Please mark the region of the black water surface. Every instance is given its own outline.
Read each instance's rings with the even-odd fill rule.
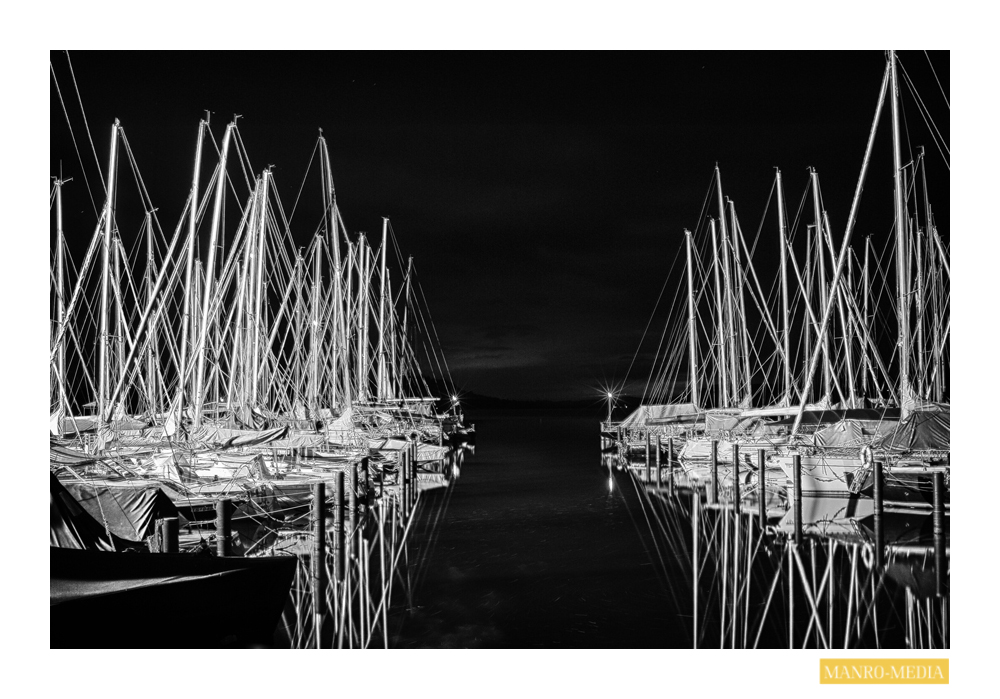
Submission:
[[[443,489],[424,494],[409,553],[412,599],[408,610],[403,603],[392,624],[394,647],[465,647],[506,648],[591,647],[606,648],[689,647],[687,624],[670,606],[670,596],[652,561],[648,529],[633,484],[624,472],[612,475],[600,464],[598,419],[541,411],[496,411],[475,415],[477,442],[474,455],[464,460],[461,475],[448,492]]]

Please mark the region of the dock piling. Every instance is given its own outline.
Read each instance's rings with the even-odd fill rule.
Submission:
[[[739,456],[739,445],[735,443],[732,445],[733,465],[733,491],[734,509],[736,516],[740,515],[740,509]]]
[[[765,530],[767,522],[766,505],[766,453],[763,448],[758,451],[758,509],[759,525],[762,532]]]
[[[337,471],[335,479],[334,534],[334,567],[336,580],[339,584],[344,581],[345,567],[345,534],[344,521],[345,499],[345,475],[343,471]]]
[[[884,540],[883,517],[883,463],[877,459],[874,463],[873,476],[874,515],[875,535],[875,564],[877,568],[881,569],[884,562]]]
[[[165,553],[178,553],[179,549],[179,521],[177,517],[167,517],[162,520],[162,533],[161,540],[162,546],[161,551]]]
[[[645,437],[645,483],[648,484],[651,482],[651,440],[649,432],[646,430]]]
[[[316,644],[317,649],[322,647],[322,630],[325,607],[325,591],[326,585],[325,566],[326,542],[325,519],[325,482],[318,482],[313,485],[312,519],[313,523],[313,549],[311,558],[312,576],[312,605],[314,617]]]
[[[802,544],[802,510],[801,455],[795,454],[793,457],[793,499],[794,535],[795,545],[798,546]]]
[[[656,440],[655,460],[656,464],[656,485],[658,490],[662,484],[661,467],[661,447],[662,439],[661,435],[657,435]]]
[[[231,527],[231,500],[227,496],[216,500],[216,552],[217,556],[230,556]]]
[[[668,483],[668,493],[671,498],[674,494],[674,449],[673,436],[668,437],[668,453],[667,457]]]
[[[943,472],[938,471],[933,474],[933,529],[935,560],[935,593],[938,598],[945,596],[947,563],[946,556],[946,541],[944,531],[945,510],[944,503],[944,495],[945,489]]]
[[[711,501],[713,505],[718,502],[718,440],[713,439],[711,442]]]

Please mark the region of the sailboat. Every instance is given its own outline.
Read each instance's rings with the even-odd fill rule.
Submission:
[[[874,428],[848,416],[825,429],[808,436],[802,428],[806,414],[803,401],[791,429],[792,441],[787,451],[774,459],[792,482],[795,457],[800,458],[803,495],[847,496],[865,492],[872,486],[873,464],[877,459],[885,465],[887,485],[892,483],[886,499],[910,505],[929,505],[930,480],[938,470],[950,481],[949,406],[944,402],[946,374],[945,351],[950,323],[942,322],[947,314],[947,297],[944,291],[947,269],[947,252],[941,241],[931,210],[926,183],[926,165],[922,149],[918,160],[905,168],[901,161],[901,147],[898,62],[895,52],[890,51],[858,186],[831,286],[844,288],[844,265],[854,226],[857,207],[885,97],[890,94],[893,131],[897,340],[899,369],[893,400],[899,411],[881,410]],[[920,211],[911,212],[907,197],[919,173],[923,178],[923,230],[917,224]],[[832,295],[825,305],[819,336],[827,339],[834,300]],[[810,362],[809,381],[815,372],[820,350],[818,344]]]

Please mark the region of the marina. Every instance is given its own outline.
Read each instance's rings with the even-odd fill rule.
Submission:
[[[705,655],[706,649],[805,650],[834,659],[833,651],[948,659],[953,641],[951,515],[969,506],[952,493],[950,169],[947,52],[677,53],[662,55],[554,56],[553,79],[503,67],[489,54],[470,54],[462,71],[451,56],[229,52],[176,54],[172,71],[153,53],[134,52],[121,68],[131,103],[103,82],[114,52],[51,52],[52,163],[49,249],[50,649],[636,649],[641,662]],[[227,78],[251,63],[262,71],[254,89]],[[831,92],[828,109],[810,103],[818,85]],[[361,684],[389,681],[359,665]],[[612,661],[589,672],[629,674]],[[731,115],[714,103],[721,93],[737,107]],[[205,64],[207,79],[182,78]],[[785,82],[771,76],[798,65]]]

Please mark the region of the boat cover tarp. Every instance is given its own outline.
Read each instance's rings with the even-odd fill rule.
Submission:
[[[712,440],[708,439],[688,439],[685,443],[680,452],[679,457],[684,460],[698,461],[708,461],[711,457],[711,446]],[[718,448],[717,455],[718,463],[732,463],[732,442],[724,439],[718,440]]]
[[[50,464],[57,465],[80,466],[86,465],[95,462],[97,459],[92,455],[62,446],[50,441]]]
[[[846,419],[875,421],[886,420],[899,420],[900,413],[899,409],[889,408],[891,409],[855,409],[808,411],[803,412],[801,423],[805,425],[833,424]],[[775,421],[774,425],[794,425],[796,418],[795,414],[791,416]]]
[[[442,447],[420,443],[417,452],[417,462],[437,461],[446,458],[450,451],[450,447]]]
[[[55,475],[50,473],[50,546],[64,548],[104,551],[122,550],[132,544],[113,534],[109,534],[102,525],[89,514],[73,497]]]
[[[179,516],[178,510],[170,498],[162,492],[158,483],[141,481],[129,481],[118,484],[105,481],[94,482],[78,481],[68,481],[63,484],[73,498],[99,523],[106,522],[111,532],[128,541],[141,542],[154,533],[156,519]]]
[[[274,474],[265,461],[261,454],[220,453],[198,454],[193,466],[199,477],[216,476],[221,479],[245,479],[270,480],[274,478]]]
[[[691,402],[682,404],[641,405],[620,423],[622,428],[633,428],[644,427],[652,421],[689,415],[696,415],[700,412]]]
[[[759,408],[753,408],[741,411],[741,417],[745,418],[752,417],[773,417],[795,415],[799,412],[799,406],[797,404],[788,406],[771,406]],[[822,403],[811,403],[806,405],[804,410],[809,412],[823,410],[829,407]]]
[[[317,433],[310,432],[290,433],[282,439],[277,439],[266,445],[273,448],[282,449],[318,448],[326,446],[327,441],[326,435]]]
[[[888,434],[879,444],[880,448],[888,450],[907,451],[929,450],[938,451],[950,450],[950,412],[940,411],[928,411],[924,412],[915,412],[906,417],[892,433]]]
[[[736,412],[724,412],[708,411],[705,415],[705,430],[709,433],[716,433],[723,431],[731,430],[736,427],[740,420],[740,414]]]
[[[63,417],[58,419],[58,432],[62,435],[72,435],[78,433],[92,432],[97,430],[98,416],[78,416],[76,417]],[[149,422],[126,417],[111,421],[107,426],[110,430],[115,432],[123,430],[138,430],[148,427]],[[52,429],[50,423],[50,431],[54,433]]]
[[[897,427],[897,422],[893,420],[884,420],[878,421],[849,419],[838,422],[818,430],[813,436],[814,444],[817,448],[836,448],[859,447],[871,444],[883,438]]]
[[[192,648],[258,644],[271,645],[281,613],[286,602],[297,563],[294,556],[243,558],[185,554],[127,554],[50,548],[50,647],[136,648],[181,647]]]
[[[227,449],[268,444],[274,447],[274,442],[280,440],[288,435],[289,431],[288,425],[266,430],[238,430],[215,426],[202,426],[192,431],[189,438],[190,442],[196,442],[215,449]]]
[[[327,430],[335,432],[346,432],[354,430],[353,414],[353,409],[349,407],[338,417],[327,423]]]

